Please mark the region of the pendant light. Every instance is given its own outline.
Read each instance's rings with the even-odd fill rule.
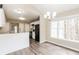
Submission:
[[[0,6],[0,27],[3,27],[5,24],[5,16],[4,11],[2,7],[2,3]]]

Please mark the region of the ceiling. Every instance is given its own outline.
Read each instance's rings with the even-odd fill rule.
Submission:
[[[33,6],[37,9],[42,13],[46,13],[48,11],[52,12],[56,11],[58,13],[65,11],[71,10],[72,9],[79,8],[79,4],[36,4],[38,5],[33,4],[32,6]]]
[[[53,14],[54,11],[58,13],[65,11],[71,10],[72,9],[79,8],[79,5],[77,4],[4,4],[3,6],[6,16],[7,19],[9,20],[22,21],[29,23],[35,20],[37,20],[37,19],[40,14],[44,14],[48,11],[52,12]],[[24,17],[25,19],[26,20],[22,20],[18,18],[20,17]],[[20,11],[24,12],[22,13],[18,13],[17,10],[18,10],[20,9]]]
[[[36,11],[31,5],[21,4],[4,4],[3,7],[5,12],[6,18],[10,21],[14,21],[12,20],[16,21],[20,21],[27,22],[27,23],[31,22],[35,20],[37,20],[37,19],[39,15],[37,11],[36,13]],[[25,18],[24,20],[19,19],[20,17]]]

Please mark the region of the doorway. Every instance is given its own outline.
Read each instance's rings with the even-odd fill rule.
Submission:
[[[39,28],[39,24],[36,24],[35,27],[35,41],[39,42],[40,40],[40,34],[39,31],[40,33]]]
[[[40,41],[40,24],[39,23],[41,22],[38,21],[34,21],[36,22],[32,22],[30,25],[30,35],[29,36],[30,40],[30,44],[37,43],[41,42]]]

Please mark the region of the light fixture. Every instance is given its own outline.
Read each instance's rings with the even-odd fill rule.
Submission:
[[[50,13],[52,12],[48,12],[45,14],[44,15],[45,20],[47,17],[47,19],[51,19],[55,18],[56,14],[56,12]]]
[[[50,19],[51,17],[51,13],[48,11],[44,16],[44,18],[46,18]]]
[[[4,11],[2,7],[2,5],[0,5],[0,27],[3,27],[5,24],[5,20],[6,22]]]
[[[25,18],[23,17],[19,17],[20,20],[25,20]]]
[[[20,8],[16,9],[14,11],[19,14],[24,13],[24,10]]]

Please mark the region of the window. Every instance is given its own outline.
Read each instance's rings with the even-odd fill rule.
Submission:
[[[52,21],[51,24],[51,37],[55,38],[64,39],[64,21]]]
[[[58,25],[57,21],[53,21],[52,23],[51,21],[51,37],[56,38],[57,38],[57,23]]]
[[[64,22],[65,21],[62,20],[58,21],[58,31],[57,29],[58,33],[58,38],[60,39],[64,39]]]
[[[67,16],[69,17],[59,18],[60,19],[56,18],[58,19],[56,20],[51,21],[51,37],[54,38],[61,39],[70,40],[74,40],[78,41],[79,39],[79,16],[70,16],[72,17]]]

